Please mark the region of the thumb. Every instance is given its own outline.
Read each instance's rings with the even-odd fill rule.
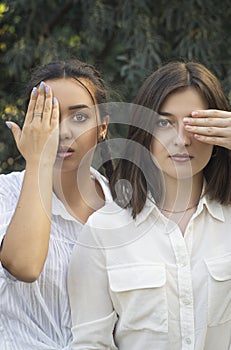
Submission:
[[[9,129],[11,129],[13,136],[17,145],[18,145],[18,143],[20,139],[21,134],[21,130],[19,126],[16,123],[12,122],[6,121],[6,124]]]

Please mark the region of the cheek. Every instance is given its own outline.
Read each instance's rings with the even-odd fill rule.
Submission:
[[[155,137],[152,142],[151,145],[151,153],[158,159],[161,154],[166,154],[164,153],[168,152],[169,139],[166,137]]]
[[[153,161],[157,168],[162,169],[164,159],[166,158],[166,148],[163,144],[163,142],[159,142],[158,140],[153,138],[153,140],[151,144],[151,148],[150,150],[152,158]]]
[[[71,127],[72,135],[75,139],[81,138],[89,135],[90,136],[92,135],[93,137],[96,133],[97,135],[97,129],[95,123],[85,122],[81,123],[78,123],[74,124],[74,123],[69,127]]]
[[[194,146],[196,150],[197,155],[200,155],[201,158],[209,160],[211,158],[213,150],[214,145],[205,144],[207,143],[202,143],[198,141],[196,141],[195,146]]]
[[[213,146],[209,147],[205,147],[207,148],[202,150],[202,148],[199,152],[200,155],[201,153],[204,162],[204,166],[206,166],[210,159],[212,155],[213,150]]]
[[[81,144],[81,148],[85,149],[89,149],[93,147],[97,144],[97,128],[95,127],[93,128],[92,128],[87,131],[82,132],[78,131],[74,136],[77,144]]]

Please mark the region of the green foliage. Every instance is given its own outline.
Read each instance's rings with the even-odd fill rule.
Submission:
[[[174,0],[170,1],[164,0],[155,1],[149,0],[45,0],[30,1],[26,0],[9,0],[0,2],[0,116],[0,172],[6,172],[24,167],[24,163],[16,149],[10,132],[5,125],[5,120],[13,120],[22,125],[24,114],[23,97],[26,83],[29,77],[31,69],[37,65],[56,59],[75,57],[96,65],[102,72],[105,80],[114,92],[111,99],[131,102],[145,77],[162,63],[174,59],[190,59],[198,61],[204,64],[216,74],[221,81],[227,95],[231,100],[231,29],[230,24],[231,8],[228,0]]]

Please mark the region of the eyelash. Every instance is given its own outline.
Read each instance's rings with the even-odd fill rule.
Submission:
[[[75,122],[83,123],[84,122],[88,119],[89,119],[89,116],[88,115],[84,113],[77,112],[72,115],[72,120]],[[79,117],[83,118],[83,120],[78,120]]]

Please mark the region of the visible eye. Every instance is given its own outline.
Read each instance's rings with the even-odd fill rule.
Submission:
[[[75,113],[71,116],[72,120],[76,122],[80,122],[80,123],[85,121],[90,118],[89,117],[87,114],[79,112],[77,112]]]
[[[161,128],[166,128],[171,126],[173,124],[169,121],[171,120],[165,119],[159,119],[157,122],[157,126]]]

